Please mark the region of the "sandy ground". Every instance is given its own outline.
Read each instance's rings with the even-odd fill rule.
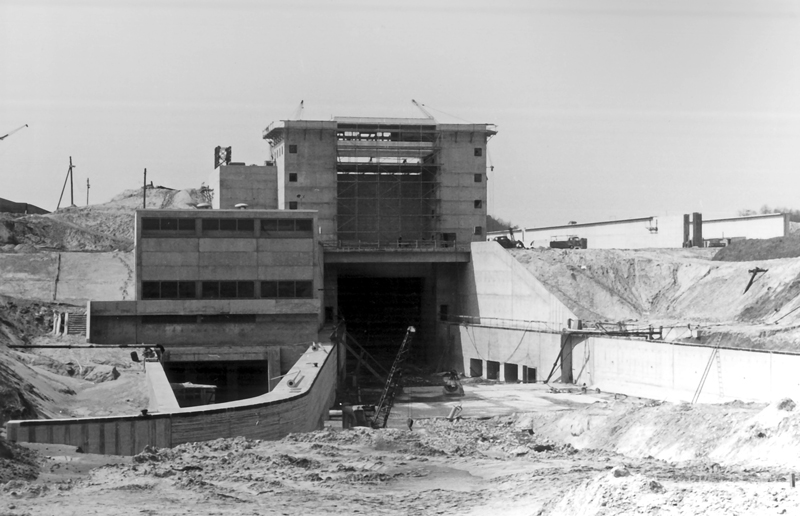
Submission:
[[[109,457],[77,453],[69,446],[25,445],[41,455],[41,475],[35,481],[15,480],[0,485],[0,514],[18,515],[105,514],[410,514],[520,515],[735,514],[798,514],[800,497],[788,481],[800,462],[796,434],[799,417],[790,401],[767,406],[741,403],[702,406],[676,405],[596,393],[554,392],[542,385],[478,383],[465,385],[465,397],[445,397],[434,387],[408,388],[392,414],[390,429],[343,429],[333,420],[321,431],[291,435],[279,441],[251,441],[240,438],[182,445],[173,449],[148,449],[134,457]],[[450,421],[444,418],[456,404],[463,406],[462,418]],[[415,420],[410,431],[406,423],[409,416]]]

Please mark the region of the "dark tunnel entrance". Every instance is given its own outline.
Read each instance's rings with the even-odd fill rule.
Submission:
[[[424,279],[417,277],[376,278],[372,277],[340,277],[338,279],[338,305],[339,313],[345,320],[348,333],[372,355],[386,366],[390,366],[400,346],[408,326],[415,326],[417,333],[412,346],[411,361],[418,355],[421,331],[422,302]]]
[[[164,370],[171,384],[180,384],[188,382],[201,385],[214,385],[213,402],[218,403],[249,398],[264,394],[269,391],[269,378],[267,361],[221,361],[217,362],[169,362],[164,364]],[[181,407],[201,404],[199,389],[177,389],[173,387],[175,393]]]

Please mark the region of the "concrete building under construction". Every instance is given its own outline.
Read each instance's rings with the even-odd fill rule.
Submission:
[[[101,343],[150,342],[165,345],[164,367],[172,380],[221,384],[219,399],[237,399],[289,370],[308,344],[343,319],[350,335],[373,355],[390,361],[407,326],[417,327],[414,355],[443,367],[448,341],[436,321],[458,310],[460,284],[470,258],[470,243],[485,240],[487,143],[496,132],[491,124],[439,124],[429,118],[336,118],[329,121],[289,120],[271,123],[262,136],[270,145],[270,158],[264,165],[224,164],[212,173],[208,183],[214,194],[211,210],[138,210],[136,217],[136,300],[90,303],[89,341]],[[263,375],[254,374],[250,366],[258,362]]]

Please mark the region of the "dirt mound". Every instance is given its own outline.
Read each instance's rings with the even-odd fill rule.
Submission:
[[[88,229],[52,214],[46,215],[24,215],[0,214],[0,249],[3,252],[30,253],[42,250],[95,251],[130,250],[132,246],[132,241],[118,237],[111,233],[107,234]]]
[[[51,335],[53,311],[64,309],[60,304],[32,302],[0,295],[0,426],[10,419],[29,419],[95,415],[134,414],[148,405],[144,372],[129,360],[129,350],[114,348],[72,349],[66,346],[84,344],[85,338],[78,336],[55,337]],[[36,348],[36,345],[64,345],[63,349]],[[25,346],[11,350],[8,345]]]
[[[40,465],[40,459],[36,453],[14,443],[7,442],[0,436],[0,484],[4,484],[13,480],[35,480],[38,476]]]
[[[684,327],[688,324],[703,325],[741,325],[766,324],[774,331],[791,329],[800,324],[800,261],[791,259],[773,260],[768,265],[768,272],[759,275],[745,292],[752,276],[750,272],[758,263],[731,263],[710,260],[712,251],[706,250],[510,250],[517,260],[580,318],[589,321],[638,321],[642,324]]]
[[[732,244],[719,250],[713,259],[717,261],[739,262],[743,261],[770,260],[785,258],[793,258],[800,257],[800,232],[794,232],[784,237],[779,237],[768,239],[750,239],[732,242]]]
[[[129,251],[133,248],[134,234],[134,211],[142,207],[142,189],[124,191],[107,203],[82,207],[66,207],[48,215],[24,215],[0,213],[0,252],[30,253],[42,250],[85,251]],[[161,187],[147,187],[147,208],[160,209],[184,209],[193,207],[206,200],[197,189],[177,190]]]

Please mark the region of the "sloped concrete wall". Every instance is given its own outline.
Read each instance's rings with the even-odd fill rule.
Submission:
[[[466,277],[462,280],[460,315],[488,318],[510,319],[524,321],[540,321],[552,328],[559,329],[566,327],[568,319],[576,319],[575,315],[555,296],[509,253],[495,242],[478,242],[471,244],[471,262],[467,268]]]
[[[460,301],[457,315],[466,316],[465,325],[448,324],[440,333],[454,340],[446,344],[451,350],[451,363],[469,376],[471,360],[482,360],[485,375],[487,360],[504,364],[517,364],[520,368],[525,366],[537,369],[537,379],[543,379],[550,372],[561,347],[560,330],[568,326],[568,320],[576,318],[574,314],[506,250],[494,242],[478,242],[471,245],[471,260],[460,280]],[[560,378],[560,369],[556,369],[555,378]]]

